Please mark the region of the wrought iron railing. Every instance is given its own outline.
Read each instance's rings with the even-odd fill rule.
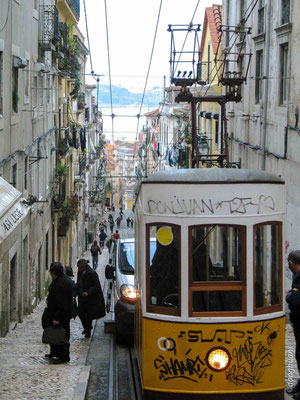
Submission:
[[[60,37],[59,34],[59,27],[58,10],[56,6],[44,5],[45,6],[40,6],[41,14],[42,25],[42,29],[40,39],[40,43],[44,45],[49,45],[52,43],[57,43]]]

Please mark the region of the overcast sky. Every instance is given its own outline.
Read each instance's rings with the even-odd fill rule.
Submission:
[[[108,34],[112,83],[136,91],[143,92],[146,80],[160,5],[160,0],[106,0],[108,23]],[[190,23],[199,0],[163,0],[149,78],[147,86],[147,90],[155,86],[163,86],[163,76],[167,75],[167,84],[169,84],[170,66],[170,52],[171,34],[167,30],[169,24],[186,24]],[[103,75],[100,79],[100,83],[105,84],[109,83],[108,72],[107,44],[105,14],[105,0],[85,0],[92,61],[94,72]],[[215,4],[221,4],[221,0],[200,0],[193,22],[202,26],[205,8]],[[83,0],[81,0],[81,17],[79,27],[87,40]],[[176,51],[181,49],[185,35],[179,35],[175,36]],[[96,83],[93,79],[87,77],[87,83]],[[91,69],[88,61],[86,73],[89,73]]]

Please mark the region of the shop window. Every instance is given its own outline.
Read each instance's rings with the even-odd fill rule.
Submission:
[[[246,228],[242,226],[218,225],[199,226],[191,227],[189,231],[189,257],[190,261],[189,274],[189,312],[190,316],[208,315],[210,314],[215,315],[216,313],[224,315],[244,315],[246,311],[246,276],[245,272],[246,262],[245,246],[246,236]]]
[[[147,225],[147,249],[146,258],[147,266],[146,270],[147,276],[147,311],[161,314],[180,315],[180,227],[173,225],[156,224],[154,225]]]
[[[281,311],[281,297],[282,279],[281,275],[282,267],[281,263],[282,253],[282,244],[281,223],[274,223],[262,224],[254,226],[254,305],[255,303],[254,311],[256,314],[268,312]]]

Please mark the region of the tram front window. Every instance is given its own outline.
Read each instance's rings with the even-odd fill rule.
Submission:
[[[242,241],[241,236],[241,228],[229,226],[222,226],[214,225],[210,226],[199,227],[192,229],[192,243],[193,281],[241,281],[241,245]]]
[[[179,228],[172,226],[152,225],[148,227],[148,274],[147,273],[149,285],[148,302],[151,309],[155,308],[155,312],[170,313],[179,314],[179,275]]]
[[[254,227],[254,242],[255,250],[254,254],[255,292],[255,304],[256,312],[262,311],[267,307],[280,307],[281,299],[281,261],[282,242],[281,235],[281,223],[273,223],[271,224],[262,224]]]
[[[190,277],[190,285],[192,293],[190,308],[190,312],[193,316],[196,313],[223,312],[234,312],[245,313],[245,296],[246,292],[245,273],[245,245],[246,229],[242,226],[218,225],[190,227],[190,252],[191,256]]]

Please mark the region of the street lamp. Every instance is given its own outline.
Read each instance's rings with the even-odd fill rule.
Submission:
[[[209,144],[205,135],[199,135],[199,134],[197,135],[198,141],[198,149],[200,153],[201,157],[201,158],[205,159],[208,157],[206,157],[209,153]]]

